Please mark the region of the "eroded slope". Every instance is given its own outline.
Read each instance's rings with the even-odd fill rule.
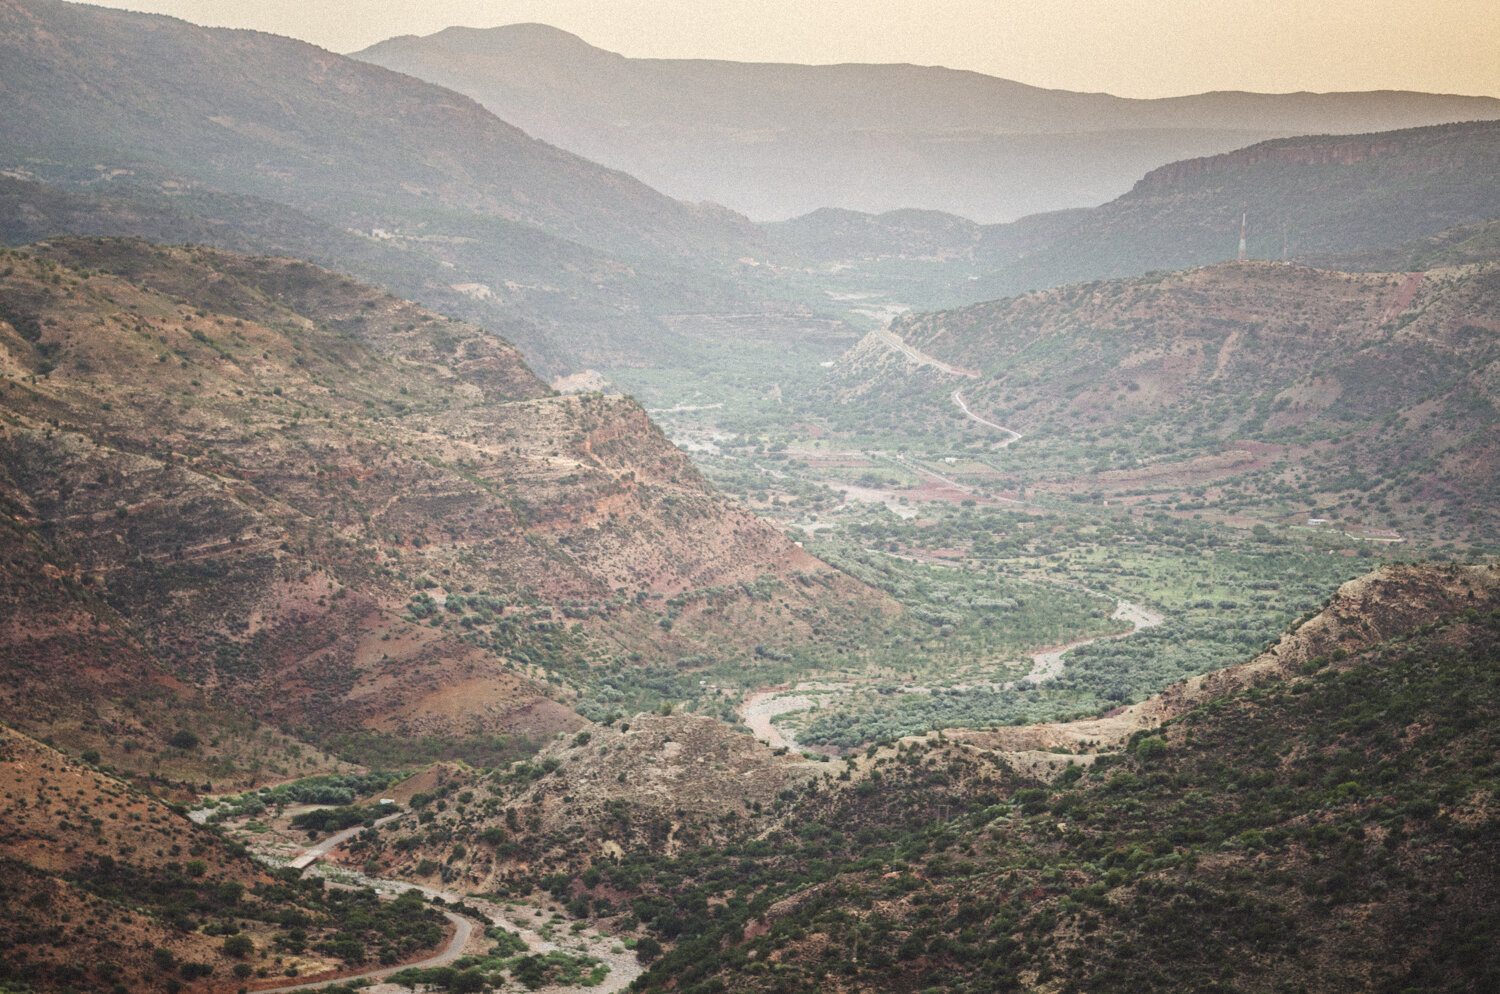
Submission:
[[[691,655],[710,637],[743,645],[802,637],[832,618],[882,610],[881,603],[712,491],[631,400],[593,395],[556,397],[525,368],[515,350],[493,336],[302,263],[120,241],[76,241],[7,256],[0,290],[8,579],[18,606],[6,637],[36,664],[13,679],[9,714],[43,728],[88,697],[37,710],[61,677],[103,659],[114,680],[133,666],[156,683],[177,681],[309,736],[366,731],[541,735],[578,726],[562,682],[593,663]],[[39,625],[51,647],[36,646]]]

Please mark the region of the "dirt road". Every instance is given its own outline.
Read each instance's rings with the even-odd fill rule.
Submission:
[[[1061,674],[1064,664],[1063,657],[1067,652],[1096,642],[1128,637],[1144,629],[1161,624],[1165,620],[1162,615],[1121,599],[1111,617],[1116,620],[1129,621],[1133,626],[1132,632],[1077,640],[1062,646],[1033,654],[1033,668],[1021,679],[1034,685],[1040,684]]]
[[[834,699],[834,695],[850,688],[850,684],[823,684],[808,683],[797,686],[795,694],[788,694],[788,688],[773,688],[753,692],[738,709],[741,718],[758,739],[764,740],[773,748],[786,748],[795,754],[804,750],[796,740],[794,734],[777,726],[773,719],[783,714],[804,711],[819,706],[825,706]],[[825,692],[818,696],[808,696],[820,691]]]
[[[964,400],[959,390],[955,390],[951,396],[952,402],[969,418],[979,423],[1005,433],[1010,437],[999,443],[999,447],[1003,448],[1022,438],[1022,434],[1012,429],[988,420],[974,413]]]
[[[899,336],[887,329],[875,333],[883,342],[893,349],[900,352],[916,364],[935,368],[947,374],[974,379],[979,378],[979,373],[976,371],[953,366],[926,354],[905,343]]]
[[[836,701],[840,693],[854,689],[855,684],[804,683],[791,687],[767,688],[751,693],[736,711],[757,738],[776,748],[784,747],[793,752],[801,752],[808,748],[799,743],[790,730],[776,724],[776,719],[782,715],[828,706]],[[965,684],[954,689],[973,689],[977,687],[1010,690],[1018,681],[1037,685],[1061,675],[1064,665],[1064,657],[1069,651],[1100,641],[1124,638],[1164,622],[1161,614],[1120,599],[1111,618],[1131,622],[1132,632],[1081,639],[1033,653],[1031,670],[1017,681],[1000,684]],[[902,693],[930,693],[934,688],[922,686],[900,687]]]
[[[609,966],[610,971],[598,986],[551,986],[545,990],[562,994],[614,994],[628,986],[643,971],[632,953],[617,950],[617,940],[605,935],[569,934],[567,943],[550,940],[527,926],[518,924],[504,908],[492,902],[404,881],[372,878],[347,869],[340,868],[324,875],[339,882],[371,887],[385,899],[411,890],[452,903],[462,902],[484,914],[492,924],[516,933],[525,942],[529,952],[543,955],[556,950],[595,957]],[[375,969],[333,978],[271,988],[251,988],[257,994],[287,994],[292,991],[311,990],[337,983],[345,984],[358,979],[380,980],[408,968],[432,968],[451,964],[461,958],[475,933],[471,920],[447,911],[442,912],[455,926],[454,934],[441,952],[419,962]],[[285,865],[301,868],[311,865],[366,828],[362,825],[338,833],[304,850]],[[393,985],[379,985],[367,989],[373,994],[407,990]],[[379,819],[377,825],[399,817],[398,813]],[[314,867],[313,872],[322,873],[322,869]]]
[[[338,832],[324,840],[307,848],[287,865],[296,869],[305,869],[352,838],[365,830],[365,825],[361,824]],[[394,812],[375,821],[374,825],[377,827],[400,816],[400,812]]]
[[[900,352],[916,364],[930,367],[951,375],[977,379],[980,374],[976,371],[950,365],[920,351],[904,342],[900,337],[887,328],[876,333],[879,338],[892,349]],[[952,402],[971,420],[1002,432],[1010,437],[1000,443],[1001,449],[1023,437],[1021,433],[977,415],[969,408],[958,389],[951,394]]]
[[[473,923],[467,919],[444,910],[443,915],[455,926],[454,934],[443,951],[432,957],[418,962],[380,969],[314,982],[270,988],[250,988],[257,994],[286,994],[293,991],[312,990],[334,984],[345,984],[358,979],[382,979],[406,969],[428,969],[451,964],[460,958],[473,933]]]

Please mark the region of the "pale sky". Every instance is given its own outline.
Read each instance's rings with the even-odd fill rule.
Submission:
[[[488,27],[535,21],[568,30],[598,47],[635,57],[694,58],[806,63],[901,62],[972,70],[1045,87],[1149,98],[1230,89],[1268,92],[1399,89],[1500,97],[1500,0],[411,0],[100,0],[101,5],[170,14],[198,24],[253,28],[303,39],[340,53],[353,51],[398,34],[431,34],[448,26]]]

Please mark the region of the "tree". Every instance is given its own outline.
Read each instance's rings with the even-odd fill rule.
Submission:
[[[1145,765],[1149,765],[1164,757],[1168,750],[1167,744],[1163,739],[1155,737],[1149,737],[1138,742],[1135,748],[1135,755],[1138,761]]]
[[[255,949],[254,941],[248,936],[243,934],[236,934],[225,938],[223,945],[223,954],[238,958],[251,954]]]
[[[462,992],[462,994],[478,994],[486,989],[487,979],[484,973],[477,967],[472,967],[457,974],[452,980],[448,988],[450,992]]]

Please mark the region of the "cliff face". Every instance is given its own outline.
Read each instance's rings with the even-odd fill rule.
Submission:
[[[6,715],[36,728],[65,718],[96,727],[104,691],[170,684],[183,702],[207,695],[314,738],[364,729],[462,735],[499,732],[546,734],[578,725],[560,675],[636,652],[668,659],[698,651],[711,625],[663,626],[663,599],[714,587],[717,597],[753,607],[752,584],[822,577],[786,586],[814,623],[873,598],[710,489],[632,400],[592,395],[557,397],[527,370],[512,347],[485,333],[302,263],[116,241],[65,241],[8,256],[0,270],[0,493],[12,620],[2,630],[11,658],[31,661],[12,672]],[[750,644],[794,638],[798,630],[755,608],[714,637]],[[56,692],[69,677],[98,670],[74,699]]]

